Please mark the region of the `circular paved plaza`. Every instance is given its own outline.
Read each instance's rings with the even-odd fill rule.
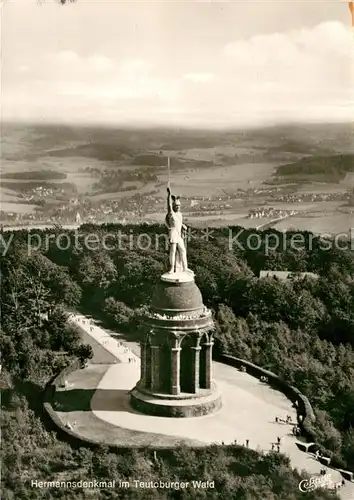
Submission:
[[[214,443],[227,444],[236,442],[245,446],[248,439],[249,448],[270,451],[273,443],[275,452],[277,439],[281,438],[280,451],[290,458],[292,467],[317,476],[323,466],[312,456],[299,450],[293,437],[291,424],[280,424],[275,422],[275,416],[285,419],[290,414],[293,423],[297,421],[296,414],[291,402],[282,394],[248,374],[221,363],[213,362],[213,377],[222,395],[222,408],[216,412],[205,416],[186,418],[174,418],[151,416],[139,413],[130,406],[130,392],[140,378],[140,359],[131,351],[121,345],[98,326],[93,329],[86,322],[82,328],[88,333],[109,352],[115,356],[116,364],[102,365],[91,364],[85,369],[74,372],[68,376],[69,391],[63,391],[63,401],[72,393],[73,406],[63,411],[57,411],[58,415],[65,423],[69,423],[77,435],[104,443],[126,446],[170,447],[183,443],[192,446],[201,446]],[[348,484],[340,490],[340,496],[344,499],[354,498],[354,483]],[[338,483],[342,479],[340,473],[329,469],[333,481]],[[85,399],[81,406],[79,398]]]
[[[250,447],[255,448],[259,447],[265,450],[270,450],[272,443],[276,443],[279,436],[282,440],[281,451],[285,450],[290,444],[286,442],[291,438],[291,445],[294,446],[294,439],[287,436],[291,431],[291,427],[287,425],[280,425],[275,423],[275,415],[284,418],[289,414],[296,422],[296,414],[290,401],[280,393],[271,389],[246,373],[240,372],[234,368],[220,363],[213,363],[214,377],[222,397],[223,406],[216,413],[200,417],[176,419],[165,417],[151,416],[139,413],[131,408],[129,390],[133,388],[139,378],[139,363],[127,365],[122,363],[110,366],[100,382],[98,388],[91,401],[91,407],[94,414],[100,419],[120,427],[147,432],[156,432],[181,438],[196,440],[204,444],[217,443],[233,443],[236,439],[239,444],[245,444],[248,438]],[[111,399],[107,410],[107,399],[108,393]]]

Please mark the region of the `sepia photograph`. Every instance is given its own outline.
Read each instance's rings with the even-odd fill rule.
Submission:
[[[6,500],[354,500],[354,0],[1,0],[1,46],[0,279],[1,499]]]

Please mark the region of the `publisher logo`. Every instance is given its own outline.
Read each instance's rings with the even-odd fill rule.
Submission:
[[[319,476],[314,476],[308,479],[306,479],[302,480],[299,484],[299,490],[302,492],[308,492],[316,490],[318,488],[329,488],[334,487],[333,480],[332,482],[331,474],[325,474],[327,475]]]

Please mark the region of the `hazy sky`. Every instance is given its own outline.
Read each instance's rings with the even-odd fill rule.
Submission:
[[[209,126],[254,124],[290,120],[341,121],[353,120],[354,111],[354,34],[351,30],[348,2],[305,0],[207,2],[188,0],[160,1],[82,0],[63,6],[48,0],[41,4],[28,0],[2,0],[2,115],[4,119],[117,123],[141,123]]]

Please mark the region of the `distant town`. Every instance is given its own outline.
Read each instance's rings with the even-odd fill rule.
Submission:
[[[16,224],[20,225],[27,222],[69,224],[81,222],[99,223],[108,222],[140,221],[146,218],[156,219],[156,215],[164,212],[166,200],[161,195],[161,188],[146,193],[124,194],[118,199],[113,199],[97,200],[82,195],[69,197],[67,191],[60,184],[56,187],[37,186],[19,194],[23,203],[37,206],[32,213],[24,213],[13,211],[0,211],[3,224]],[[235,215],[240,211],[240,201],[248,205],[255,204],[254,208],[246,210],[246,218],[255,219],[283,218],[306,213],[305,209],[301,208],[303,203],[330,202],[343,202],[346,206],[350,213],[354,213],[354,189],[330,193],[284,192],[284,187],[279,187],[238,189],[236,192],[222,196],[196,196],[183,198],[183,210],[187,217],[198,218],[208,218]],[[299,204],[299,210],[287,207],[288,204]],[[283,207],[272,207],[274,203],[283,205]]]

